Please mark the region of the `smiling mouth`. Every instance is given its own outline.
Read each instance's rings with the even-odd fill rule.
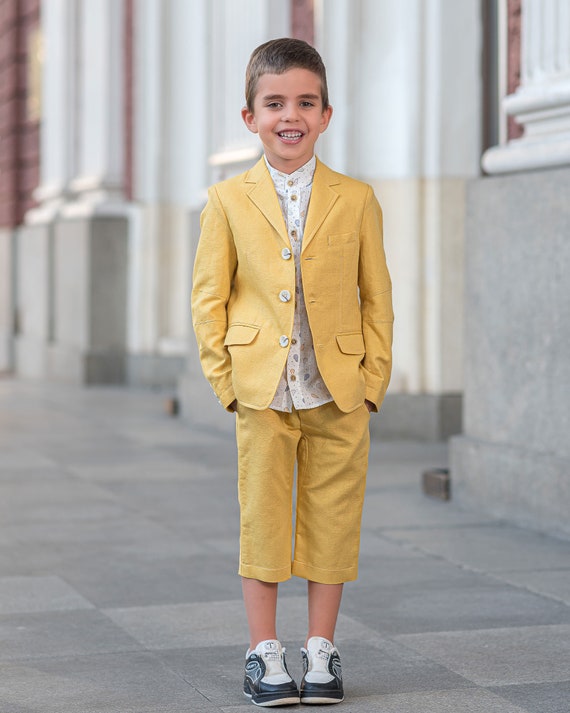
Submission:
[[[278,136],[283,139],[287,141],[295,141],[300,139],[303,137],[303,133],[298,131],[282,131],[278,132]]]

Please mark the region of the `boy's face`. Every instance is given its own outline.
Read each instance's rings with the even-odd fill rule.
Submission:
[[[314,155],[314,146],[319,136],[328,126],[332,113],[332,107],[323,110],[320,77],[309,70],[298,68],[293,68],[281,74],[264,74],[259,78],[252,113],[246,107],[242,111],[242,116],[247,127],[251,132],[259,134],[267,159],[274,168],[288,174],[293,172],[305,164]]]

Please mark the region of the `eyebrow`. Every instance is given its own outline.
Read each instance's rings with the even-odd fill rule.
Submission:
[[[283,95],[275,94],[271,94],[263,97],[263,101],[283,100],[287,98]],[[309,93],[305,94],[301,94],[296,97],[298,99],[307,99],[318,100],[322,97],[316,94]]]

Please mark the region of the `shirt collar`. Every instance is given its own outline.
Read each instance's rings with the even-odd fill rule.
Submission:
[[[311,159],[291,174],[286,174],[280,171],[271,166],[264,155],[265,161],[276,189],[276,190],[285,194],[291,187],[302,188],[306,188],[312,184],[314,173],[316,166],[316,158],[314,154]]]

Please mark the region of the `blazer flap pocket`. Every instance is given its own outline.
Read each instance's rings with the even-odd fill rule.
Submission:
[[[243,345],[251,343],[254,340],[258,333],[260,328],[256,326],[239,324],[229,325],[224,342],[224,346],[239,345]]]
[[[354,242],[356,241],[356,233],[352,232],[347,233],[337,234],[327,236],[329,246],[336,246]]]
[[[340,351],[346,354],[365,354],[365,346],[363,337],[361,333],[351,333],[347,334],[341,334],[336,336],[336,338]]]

